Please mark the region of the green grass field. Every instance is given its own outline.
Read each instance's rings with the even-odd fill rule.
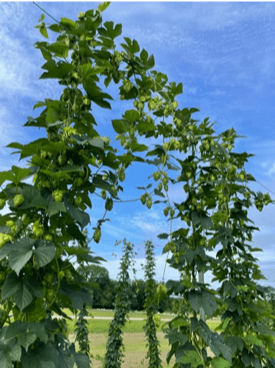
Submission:
[[[123,330],[123,339],[125,346],[125,352],[124,363],[122,364],[122,368],[142,368],[147,366],[146,356],[147,350],[144,330],[145,320],[129,320]],[[110,319],[98,319],[90,318],[88,322],[89,337],[91,352],[94,358],[92,360],[92,368],[102,368],[103,365],[102,360],[105,354],[106,348],[106,343],[108,335],[108,327],[111,321]],[[165,335],[162,331],[162,326],[167,322],[162,320],[162,324],[158,329],[158,337],[160,344],[161,356],[163,363],[163,368],[168,367],[166,363],[166,356],[169,350],[168,340],[164,337]],[[94,317],[101,318],[108,318],[113,317],[114,312],[106,310],[92,310],[90,314]],[[73,341],[74,337],[73,333],[75,320],[71,320],[68,324],[68,331],[70,335],[70,339]],[[129,318],[144,318],[146,317],[145,313],[137,312],[131,312]],[[219,325],[219,321],[207,321],[209,327],[213,330]],[[161,318],[167,320],[172,319],[174,316],[170,314],[161,314]],[[67,311],[69,315],[72,315]]]

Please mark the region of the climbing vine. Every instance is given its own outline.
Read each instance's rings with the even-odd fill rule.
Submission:
[[[116,286],[116,294],[114,316],[110,324],[108,331],[108,337],[106,345],[106,350],[105,363],[104,367],[109,368],[120,368],[123,361],[125,347],[123,341],[123,332],[122,330],[126,323],[130,309],[130,298],[131,282],[129,272],[134,266],[134,245],[124,239],[123,244],[123,254],[120,263],[120,271],[118,277],[118,282]]]
[[[92,287],[77,270],[74,261],[96,263],[100,260],[86,247],[83,231],[88,226],[95,196],[102,198],[102,216],[90,224],[93,231],[92,241],[99,243],[108,214],[119,201],[128,167],[139,162],[152,168],[152,176],[142,189],[140,200],[148,209],[156,205],[164,205],[164,216],[175,223],[168,233],[158,235],[162,239],[168,239],[163,251],[168,255],[169,265],[179,271],[179,278],[160,286],[159,294],[174,293],[181,298],[177,315],[169,324],[167,335],[171,348],[167,357],[168,363],[174,355],[177,368],[200,367],[255,367],[275,367],[274,332],[267,322],[271,317],[270,311],[258,307],[264,300],[264,293],[257,283],[263,277],[253,253],[259,249],[252,246],[253,233],[258,230],[249,218],[249,210],[253,205],[259,210],[273,201],[268,194],[256,193],[249,188],[249,183],[255,179],[244,168],[251,154],[234,152],[235,141],[238,137],[233,128],[217,135],[208,117],[202,121],[194,120],[195,108],[180,108],[176,97],[182,93],[182,83],[169,82],[168,76],[154,69],[154,57],[140,47],[137,41],[125,37],[118,50],[115,40],[122,32],[122,26],[109,21],[103,23],[102,13],[110,3],[102,3],[95,9],[80,13],[76,21],[65,18],[50,25],[46,24],[43,14],[37,27],[46,39],[35,44],[45,60],[41,79],[55,79],[63,89],[59,100],[48,98],[35,104],[34,109],[41,111],[38,116],[29,118],[25,125],[45,130],[43,136],[25,145],[14,141],[7,146],[29,163],[27,167],[12,166],[10,170],[0,173],[0,207],[2,211],[0,218],[0,286],[1,300],[0,323],[0,366],[6,368],[89,367],[88,345],[84,338],[80,353],[76,351],[74,343],[69,341],[66,326],[67,316],[63,309],[68,308],[74,313],[83,309],[92,300],[86,288]],[[106,91],[110,85],[116,85],[121,99],[132,105],[122,116],[112,120],[112,127],[121,146],[119,151],[112,143],[110,137],[102,137],[93,106],[111,110],[113,98]],[[115,331],[115,324],[124,323],[128,306],[121,301],[128,284],[127,274],[133,248],[125,242],[125,254],[116,306],[117,314],[111,328]],[[121,363],[122,340],[115,346],[110,333],[106,366]],[[221,314],[220,333],[211,331],[202,317],[202,311],[206,318]],[[174,185],[182,187],[183,200],[172,203],[169,197],[169,188]],[[197,276],[207,271],[212,272],[213,278],[221,284],[217,290]],[[49,42],[49,34],[57,36],[53,42]],[[117,354],[112,364],[111,354]]]
[[[153,244],[150,240],[145,243],[146,257],[146,262],[144,266],[145,276],[145,292],[146,296],[145,303],[144,307],[145,307],[147,319],[144,328],[147,339],[147,345],[148,349],[146,358],[149,359],[148,368],[161,368],[162,366],[160,355],[160,345],[157,336],[157,328],[155,318],[157,315],[158,307],[157,309],[156,290],[156,286],[154,278],[155,276],[155,269],[154,248]]]

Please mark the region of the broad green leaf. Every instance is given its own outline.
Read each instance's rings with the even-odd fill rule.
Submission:
[[[244,342],[248,345],[253,344],[259,346],[263,346],[263,342],[255,336],[251,335],[248,335],[243,338]]]
[[[165,196],[160,190],[156,189],[154,189],[154,194],[163,198],[165,198]]]
[[[190,291],[188,295],[188,297],[191,307],[197,312],[199,312],[201,307],[204,311],[205,311],[205,313],[211,317],[216,310],[217,308],[217,303],[215,297],[210,293],[204,290],[202,291],[203,292],[195,290],[197,291]]]
[[[49,338],[45,328],[41,323],[33,322],[35,323],[30,324],[28,329],[30,333],[34,333],[40,340],[41,341],[46,344],[48,342]]]
[[[13,368],[13,364],[10,359],[8,354],[4,351],[0,350],[0,364],[1,368]],[[1,346],[0,348],[1,350]]]
[[[89,137],[88,141],[90,144],[91,145],[98,148],[104,149],[104,140],[102,138],[99,137],[91,139]]]
[[[33,251],[38,267],[39,268],[44,266],[51,262],[55,256],[56,250],[55,246],[51,243],[50,245],[44,245],[46,244],[42,242],[44,241],[40,241],[40,245]]]
[[[116,24],[114,28],[114,24],[112,21],[108,21],[104,23],[104,26],[105,28],[102,27],[98,29],[98,33],[99,33],[101,37],[100,38],[104,43],[104,45],[109,45],[111,48],[113,44],[113,42],[107,42],[106,44],[106,39],[109,40],[107,39],[113,40],[120,35],[121,35],[122,31],[122,25],[120,24]]]
[[[88,356],[86,354],[78,353],[74,353],[74,357],[76,364],[77,368],[89,368],[89,364],[90,365]]]
[[[147,146],[142,144],[138,144],[137,142],[132,142],[134,143],[131,143],[130,147],[132,152],[142,152],[147,150],[148,148]]]
[[[122,134],[128,132],[131,126],[129,122],[125,120],[121,119],[117,120],[112,120],[112,125],[116,133]]]
[[[57,56],[66,58],[68,55],[68,49],[69,49],[67,45],[63,42],[54,42],[56,43],[52,43],[48,45],[47,44],[47,49],[51,52],[52,52]]]
[[[13,249],[14,251],[14,244],[10,243],[7,243],[0,251],[0,261],[7,257],[11,252]]]
[[[72,218],[75,222],[79,223],[79,224],[81,227],[82,228],[86,227],[90,221],[90,216],[86,213],[83,211],[76,208],[65,199],[67,198],[64,198],[64,203],[66,207],[67,211],[67,212]]]
[[[59,121],[59,114],[57,110],[51,107],[48,107],[47,112],[46,119],[47,123],[52,124],[53,124],[57,121]]]
[[[50,201],[48,205],[47,212],[49,216],[50,217],[60,212],[66,212],[66,210],[65,205],[61,202]]]
[[[194,225],[196,225],[200,224],[204,229],[208,229],[212,227],[213,226],[213,222],[212,222],[211,218],[202,213],[198,212],[192,212],[191,216],[193,221]]]
[[[27,286],[31,293],[31,294],[37,298],[43,298],[43,293],[42,289],[40,285],[40,283],[36,278],[32,276],[28,276],[24,281],[26,286]]]
[[[48,34],[47,29],[45,26],[45,24],[42,24],[39,28],[41,34],[46,38],[48,38]]]
[[[59,349],[59,363],[58,367],[61,368],[74,368],[75,366],[75,362],[73,357],[70,352],[67,351],[65,352],[61,350],[61,352]]]
[[[162,233],[158,235],[158,238],[161,239],[168,239],[169,235],[170,234],[164,233]]]
[[[10,359],[13,361],[18,361],[16,362],[20,361],[22,352],[21,347],[18,343],[17,343],[12,346],[10,346],[9,355]]]
[[[9,325],[6,332],[5,337],[5,339],[10,340],[14,338],[15,337],[17,337],[19,344],[24,347],[27,352],[29,347],[36,339],[36,334],[32,332],[28,332],[29,328],[30,325],[28,323],[19,321],[15,321],[15,322]]]
[[[30,249],[27,249],[23,247],[22,248],[18,247],[17,250],[14,251],[10,253],[9,258],[9,263],[11,267],[11,268],[17,273],[18,277],[21,270],[29,260],[31,257],[33,253],[34,252]]]
[[[148,57],[148,52],[144,49],[143,49],[140,54],[140,60],[141,58],[143,68],[146,70],[153,68],[155,64],[154,57],[153,55],[150,55],[150,57]]]
[[[242,351],[244,347],[244,342],[242,338],[234,336],[228,336],[225,341],[225,344],[231,348],[233,355],[237,350]]]
[[[3,285],[2,294],[2,300],[4,300],[10,297],[15,294],[15,293],[20,286],[20,279],[15,273],[12,273],[8,274]]]
[[[231,367],[231,363],[230,363],[226,360],[221,357],[214,357],[212,361],[212,367],[215,368],[229,368]]]
[[[31,174],[31,170],[30,169],[22,168],[14,166],[12,166],[12,170],[14,173],[14,179],[13,181],[17,186],[21,180],[27,177]]]
[[[155,124],[153,123],[140,122],[137,126],[138,132],[141,133],[145,132],[154,131],[156,128]]]
[[[54,368],[58,367],[58,354],[55,348],[51,345],[45,345],[41,343],[35,345],[35,349],[32,349],[28,351],[28,353],[23,352],[22,357],[22,362],[23,368]]]
[[[203,364],[203,361],[199,355],[196,351],[186,351],[184,356],[182,356],[178,362],[188,364],[188,363],[191,364],[191,368],[196,367],[199,365]]]
[[[126,37],[124,37],[124,39],[126,42],[125,44],[121,44],[121,45],[126,51],[128,53],[131,55],[132,54],[134,54],[140,51],[140,48],[138,43],[134,38],[133,42],[130,38]]]
[[[1,172],[0,175],[0,185],[2,185],[6,180],[11,181],[13,182],[14,180],[14,176],[12,172],[8,171],[3,171],[5,172]]]
[[[123,116],[123,118],[124,118],[129,121],[133,123],[134,122],[139,120],[140,118],[140,113],[136,110],[127,110]]]
[[[70,29],[77,29],[78,26],[76,22],[72,21],[71,19],[65,18],[61,18],[61,23],[66,27]]]
[[[53,78],[63,79],[69,76],[69,73],[73,70],[73,66],[70,64],[66,62],[61,62],[61,61],[56,64],[54,60],[51,59],[46,62],[42,67],[44,69],[48,70],[48,72],[44,72],[40,77],[40,79]]]
[[[169,345],[171,345],[176,342],[179,342],[180,345],[184,345],[188,340],[188,336],[187,335],[183,335],[180,331],[174,330],[170,330],[165,336],[166,339],[167,337],[169,341]]]
[[[101,13],[102,12],[108,8],[111,2],[103,2],[99,4],[98,9]]]
[[[72,307],[79,310],[83,307],[83,303],[84,304],[90,303],[92,299],[91,298],[90,294],[85,291],[82,289],[77,285],[70,285],[65,282],[67,281],[62,280],[60,288],[59,293],[64,295],[69,299],[67,299],[71,304]]]
[[[105,93],[104,94],[101,90],[93,80],[89,79],[89,81],[84,81],[83,83],[83,87],[85,90],[87,94],[89,99],[91,100],[101,107],[111,109],[111,105],[104,99],[108,99],[113,100],[113,99],[109,94]]]
[[[33,298],[31,293],[26,285],[22,280],[18,285],[18,286],[15,293],[14,294],[14,300],[16,304],[19,308],[21,312],[26,307],[32,302]]]
[[[225,359],[231,363],[232,359],[232,353],[233,355],[231,348],[225,344],[222,338],[219,334],[215,333],[212,332],[211,337],[209,344],[210,347],[212,351],[215,355],[219,357],[221,353]]]
[[[260,323],[254,327],[255,332],[257,332],[264,335],[270,335],[275,336],[275,331],[273,331],[268,327],[265,325],[261,323]]]
[[[48,204],[48,202],[42,197],[40,192],[37,188],[32,185],[26,184],[24,184],[22,193],[25,199],[23,203],[21,204],[20,209],[24,209],[32,207],[46,208]]]

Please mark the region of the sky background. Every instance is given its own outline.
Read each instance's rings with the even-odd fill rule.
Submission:
[[[270,2],[244,3],[226,2],[113,2],[103,14],[103,20],[123,24],[123,32],[117,43],[122,42],[124,37],[135,38],[143,48],[155,57],[155,69],[167,74],[170,81],[183,82],[184,92],[179,99],[180,107],[197,107],[201,110],[196,116],[199,120],[207,117],[216,122],[215,129],[219,133],[232,127],[247,138],[240,140],[236,147],[239,152],[244,151],[255,154],[245,168],[258,180],[252,187],[255,191],[268,191],[262,185],[269,189],[271,197],[275,199],[275,61],[275,3]],[[5,146],[11,142],[27,143],[42,136],[43,132],[30,128],[22,128],[28,116],[37,116],[33,109],[35,103],[46,98],[59,98],[61,90],[56,81],[39,80],[44,62],[39,50],[33,47],[35,42],[45,40],[35,28],[42,12],[31,2],[0,2],[0,83],[0,170],[8,170],[13,164],[18,165],[18,157],[11,154]],[[108,222],[102,227],[102,239],[99,245],[90,243],[92,251],[108,260],[104,265],[109,271],[111,278],[116,278],[122,247],[115,247],[115,241],[125,238],[135,244],[137,255],[137,278],[143,278],[144,244],[145,240],[152,240],[155,246],[157,264],[156,277],[159,281],[177,277],[176,273],[165,266],[165,256],[160,254],[165,243],[156,237],[161,232],[169,231],[169,225],[162,216],[162,207],[155,206],[149,211],[138,202],[116,204]],[[261,269],[267,280],[262,283],[275,287],[275,232],[274,205],[270,205],[261,212],[251,208],[250,217],[261,230],[254,235],[253,246],[263,248],[263,253],[257,253]],[[63,16],[75,20],[80,12],[97,7],[99,3],[89,2],[39,2],[38,4],[58,20]],[[146,185],[148,173],[140,166],[129,169],[124,185],[125,189],[121,199],[126,200],[137,198],[142,194],[135,187]],[[119,101],[114,101],[112,112],[95,110],[100,133],[114,137],[111,126],[111,119],[120,118],[123,110]],[[103,202],[95,199],[91,213],[90,231],[103,212]],[[170,188],[169,193],[172,200],[180,199],[178,188]],[[46,14],[44,22],[52,24],[52,20]],[[211,277],[207,274],[206,281],[211,282]]]

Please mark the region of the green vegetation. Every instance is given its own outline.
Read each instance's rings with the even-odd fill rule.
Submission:
[[[109,210],[113,210],[114,200],[118,202],[129,167],[139,162],[152,170],[139,198],[148,210],[159,204],[164,206],[163,215],[170,223],[170,232],[159,234],[159,238],[167,240],[162,253],[167,253],[167,263],[181,274],[178,278],[159,285],[153,295],[158,301],[176,295],[173,311],[175,315],[166,327],[166,342],[171,347],[166,359],[176,368],[275,368],[274,293],[266,298],[266,290],[257,283],[264,278],[253,254],[260,249],[252,247],[253,233],[258,230],[247,216],[252,206],[260,211],[272,201],[269,195],[251,190],[248,184],[256,179],[246,171],[245,165],[251,154],[234,151],[235,141],[239,138],[233,127],[218,135],[208,117],[201,121],[194,118],[197,108],[180,108],[176,99],[183,91],[182,83],[169,82],[168,76],[154,69],[154,57],[127,36],[118,48],[114,40],[122,34],[122,25],[108,21],[103,24],[102,13],[110,3],[100,3],[97,9],[81,13],[76,21],[64,18],[52,25],[46,25],[43,14],[37,27],[46,40],[35,45],[41,52],[44,59],[42,79],[53,79],[64,88],[59,99],[46,98],[35,105],[34,109],[42,109],[37,117],[29,117],[25,126],[44,129],[44,136],[25,145],[14,141],[7,146],[29,162],[26,168],[14,166],[9,170],[0,173],[0,207],[5,210],[0,215],[0,367],[12,368],[90,368],[89,345],[89,329],[96,325],[93,320],[85,321],[86,309],[92,302],[90,290],[96,287],[94,279],[87,280],[81,269],[76,269],[76,264],[83,266],[83,262],[98,265],[102,259],[93,254],[88,246],[85,231],[90,222],[90,214],[95,196],[102,198],[104,214],[93,224],[91,241],[99,244]],[[131,254],[128,260],[122,259],[122,271],[116,290],[114,319],[109,324],[107,346],[107,367],[119,367],[122,360],[123,332],[131,331],[132,337],[145,326],[143,322],[124,323],[130,310],[129,296],[130,284],[128,273],[131,262]],[[120,100],[129,103],[121,118],[113,119],[110,125],[112,135],[102,138],[94,104],[103,109],[111,109],[114,98],[106,92],[111,84],[116,87]],[[67,324],[71,323],[62,311],[66,308],[78,316],[74,342],[68,340]],[[209,318],[221,316],[220,333],[214,332],[200,316],[202,314]],[[220,286],[217,290],[197,276],[210,270]],[[169,187],[182,188],[181,200],[173,203],[169,197]],[[55,40],[51,43],[48,32],[53,32]],[[112,143],[114,134],[121,147]],[[98,321],[98,329],[104,329],[103,321]],[[32,183],[26,182],[31,177]]]
[[[88,332],[91,334],[103,333],[106,334],[108,330],[111,320],[95,319],[89,319],[87,327],[88,327]],[[146,322],[145,318],[142,320],[131,320],[127,321],[125,325],[122,329],[123,332],[132,333],[143,333],[145,337],[144,329]],[[68,333],[73,335],[75,322],[73,319],[72,321],[68,321]],[[219,324],[219,322],[208,321],[207,323],[210,329],[214,331]],[[165,327],[166,321],[163,320],[157,328],[157,332],[161,332],[163,327]],[[140,318],[139,314],[132,313],[132,318]],[[168,317],[167,321],[169,321]]]

